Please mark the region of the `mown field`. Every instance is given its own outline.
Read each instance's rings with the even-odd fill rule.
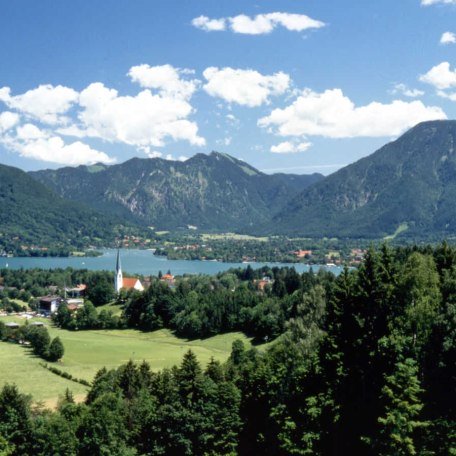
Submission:
[[[230,354],[232,342],[237,339],[243,340],[246,346],[250,346],[250,340],[241,333],[231,333],[217,336],[203,340],[195,340],[189,341],[177,338],[168,330],[160,330],[149,333],[132,330],[94,330],[73,332],[52,327],[50,320],[41,319],[46,325],[52,338],[59,335],[65,347],[65,354],[61,362],[54,363],[58,368],[71,374],[75,377],[91,381],[98,370],[103,367],[114,368],[131,359],[137,361],[146,360],[154,371],[180,363],[183,355],[189,349],[193,350],[202,364],[207,364],[211,357],[224,362]],[[81,398],[87,389],[82,385],[57,376],[40,366],[41,359],[31,354],[29,348],[0,341],[0,386],[7,382],[16,384],[22,392],[32,395],[35,401],[42,401],[52,406],[67,387]],[[17,317],[0,317],[3,322],[14,321],[23,324],[24,320]]]

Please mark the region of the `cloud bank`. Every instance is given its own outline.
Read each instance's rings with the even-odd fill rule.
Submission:
[[[151,66],[144,64],[129,68],[128,76],[143,89],[134,95],[120,95],[117,90],[106,87],[102,82],[94,82],[80,92],[68,87],[61,86],[43,85],[19,95],[12,95],[10,87],[0,88],[0,100],[9,110],[0,113],[0,143],[8,149],[25,157],[66,165],[92,164],[97,162],[110,163],[114,161],[108,154],[93,148],[81,140],[95,138],[105,142],[129,145],[141,150],[147,147],[161,147],[172,141],[185,141],[194,146],[203,146],[206,140],[198,134],[198,125],[189,118],[195,111],[190,102],[192,96],[200,85],[200,81],[192,78],[192,70],[175,68],[170,65]],[[63,137],[78,138],[78,141],[65,141]]]
[[[318,136],[332,138],[379,137],[397,136],[409,128],[420,122],[428,120],[445,119],[446,115],[441,108],[433,106],[426,106],[419,100],[408,102],[396,100],[388,104],[373,102],[367,105],[358,107],[339,89],[326,90],[321,94],[306,88],[292,104],[283,109],[275,109],[267,116],[260,119],[258,125],[279,136],[287,137],[297,137]]]

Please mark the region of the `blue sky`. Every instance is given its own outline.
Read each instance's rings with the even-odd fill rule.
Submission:
[[[224,151],[268,172],[329,173],[368,154],[422,120],[456,117],[456,0],[295,0],[291,1],[181,0],[100,0],[96,1],[0,0],[0,162],[28,170],[98,162],[118,163],[134,156],[185,159],[199,152]]]

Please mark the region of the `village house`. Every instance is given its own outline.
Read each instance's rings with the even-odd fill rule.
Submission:
[[[139,291],[144,291],[144,287],[140,280],[137,278],[130,278],[124,277],[123,280],[122,289],[128,290],[132,290],[133,289]]]
[[[46,297],[42,297],[38,298],[39,302],[38,312],[48,315],[53,313],[56,312],[63,300],[60,296],[44,296]]]
[[[175,286],[175,279],[173,275],[169,273],[165,274],[160,278],[160,281],[166,283],[168,286],[173,287]]]
[[[83,284],[79,284],[72,288],[65,288],[65,292],[67,297],[72,298],[80,298],[84,297],[87,287],[87,285]]]
[[[273,284],[273,280],[269,277],[268,276],[264,276],[261,280],[255,280],[254,282],[256,286],[259,291],[264,291],[265,287]]]
[[[312,250],[298,250],[294,252],[293,252],[296,257],[301,259],[302,258],[308,258],[312,256]]]

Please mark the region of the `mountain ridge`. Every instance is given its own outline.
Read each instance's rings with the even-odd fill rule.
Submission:
[[[385,145],[372,154],[337,171],[294,197],[272,220],[277,231],[288,234],[298,233],[306,236],[355,237],[379,238],[391,235],[407,224],[406,236],[454,235],[456,231],[455,219],[456,215],[456,155],[454,145],[456,141],[456,121],[448,121],[433,121],[420,123],[395,140]]]
[[[184,162],[166,160],[159,158],[133,158],[123,163],[109,166],[99,165],[61,168],[57,170],[43,170],[28,173],[34,178],[58,193],[61,197],[85,203],[100,211],[107,211],[144,225],[152,225],[162,229],[173,229],[184,226],[193,225],[209,230],[238,230],[265,223],[295,194],[309,185],[324,178],[319,174],[305,175],[265,174],[245,162],[219,151],[208,154],[197,154]]]
[[[116,226],[121,226],[122,222],[114,217],[108,216],[101,217],[96,211],[79,203],[65,200],[41,183],[36,181],[25,172],[17,168],[0,164],[0,228],[0,248],[16,248],[21,245],[42,247],[46,246],[67,247],[85,247],[90,243],[113,240],[115,236]]]

